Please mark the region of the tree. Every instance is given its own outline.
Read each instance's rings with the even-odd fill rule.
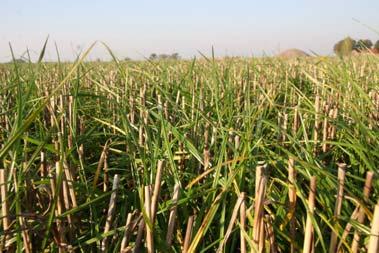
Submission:
[[[364,43],[367,48],[372,48],[373,44],[373,42],[371,40],[367,39],[363,41],[365,42]]]
[[[333,50],[336,55],[341,56],[342,41],[337,42],[334,46],[333,49]]]
[[[149,58],[151,60],[178,60],[180,59],[180,55],[178,53],[168,54],[160,54],[158,55],[154,53],[152,53]]]
[[[152,53],[149,58],[151,60],[156,60],[158,57],[156,53]]]
[[[379,40],[375,43],[374,48],[378,50],[379,50]]]
[[[178,53],[175,53],[171,54],[170,58],[174,60],[179,60],[180,59],[180,55]]]
[[[372,41],[368,39],[362,40],[364,39],[360,39],[356,44],[354,48],[355,50],[359,51],[363,51],[369,49],[371,49],[373,45]]]
[[[345,56],[350,55],[352,51],[355,47],[356,45],[356,41],[349,37],[346,37],[346,38],[338,42],[334,45],[334,52],[339,56]]]
[[[165,54],[160,54],[158,57],[159,59],[164,60],[169,58],[169,55]]]

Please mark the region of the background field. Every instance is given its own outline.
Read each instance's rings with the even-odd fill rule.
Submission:
[[[379,57],[364,56],[352,58],[306,58],[287,60],[272,58],[250,59],[220,59],[206,58],[190,61],[157,61],[94,63],[79,60],[74,63],[13,63],[0,65],[0,169],[2,212],[1,246],[9,250],[42,251],[99,251],[116,252],[132,250],[167,252],[235,252],[254,249],[269,252],[295,252],[314,248],[314,252],[336,251],[338,247],[346,252],[363,249],[369,244],[374,208],[378,200],[379,130]],[[310,181],[316,184],[315,200],[310,189]],[[361,239],[354,245],[354,233]]]

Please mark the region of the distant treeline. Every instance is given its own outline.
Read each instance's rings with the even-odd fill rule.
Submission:
[[[151,60],[164,60],[164,59],[179,60],[181,58],[179,54],[178,53],[168,54],[160,54],[152,53],[149,58]]]
[[[177,60],[181,59],[181,55],[180,57],[179,53],[165,54],[163,54],[151,53],[148,59],[153,61],[154,60]],[[125,61],[131,61],[133,60],[129,57],[125,57],[124,60]]]
[[[339,56],[343,56],[350,55],[353,51],[360,52],[366,51],[370,51],[374,53],[379,53],[379,39],[374,45],[371,40],[367,39],[363,39],[355,40],[350,37],[346,37],[345,39],[341,40],[335,44],[333,49],[334,49],[335,54]]]

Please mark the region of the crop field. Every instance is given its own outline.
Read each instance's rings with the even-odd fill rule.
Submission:
[[[378,180],[379,156],[379,57],[363,56],[342,59],[314,57],[285,60],[274,58],[235,58],[217,59],[204,57],[192,60],[161,60],[134,62],[85,62],[86,52],[74,63],[10,63],[0,65],[0,197],[1,201],[0,226],[0,251],[17,252],[295,252],[378,252],[379,228],[379,184]]]

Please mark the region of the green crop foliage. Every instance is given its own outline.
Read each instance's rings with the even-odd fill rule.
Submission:
[[[291,247],[302,252],[307,216],[312,219],[315,252],[327,252],[334,232],[341,248],[349,252],[355,231],[361,235],[359,247],[364,247],[369,237],[374,207],[378,200],[379,136],[379,58],[367,55],[354,58],[309,58],[289,60],[272,58],[248,59],[225,59],[205,58],[189,60],[120,61],[109,51],[114,61],[107,63],[83,61],[91,48],[74,63],[44,63],[42,50],[38,63],[0,64],[0,167],[6,175],[2,188],[6,189],[2,204],[0,239],[2,249],[36,252],[49,251],[96,252],[103,248],[108,252],[120,252],[128,215],[132,214],[128,247],[136,247],[138,224],[145,223],[145,230],[152,232],[155,252],[182,252],[188,220],[194,219],[187,252],[239,252],[243,237],[249,252],[257,246],[253,239],[255,214],[253,205],[258,202],[256,168],[260,161],[265,162],[266,185],[263,204],[264,224],[273,231],[275,243],[266,235],[265,249],[275,248],[281,252],[288,252]],[[347,163],[341,214],[334,215],[338,185],[337,163]],[[155,218],[145,200],[149,184],[153,195],[159,161],[163,161],[159,193],[157,197]],[[310,179],[316,176],[317,188],[314,213],[310,215],[308,200]],[[240,216],[233,213],[242,202],[241,193],[245,194],[246,227],[242,227]],[[375,173],[371,193],[367,199],[363,191],[365,179],[368,172]],[[292,157],[297,179],[290,184],[288,161]],[[365,220],[359,223],[352,215],[357,206],[364,210]],[[294,210],[290,208],[289,192],[293,188],[298,201]],[[120,180],[118,187],[112,190],[113,178],[117,174]],[[144,232],[140,247],[143,253],[147,245]],[[349,223],[351,228],[347,236],[342,236]],[[168,224],[172,218],[174,227],[171,232]],[[173,197],[175,187],[179,189],[177,198]],[[108,210],[113,198],[113,213]],[[291,223],[296,231],[291,234]],[[167,242],[167,233],[173,238]]]

